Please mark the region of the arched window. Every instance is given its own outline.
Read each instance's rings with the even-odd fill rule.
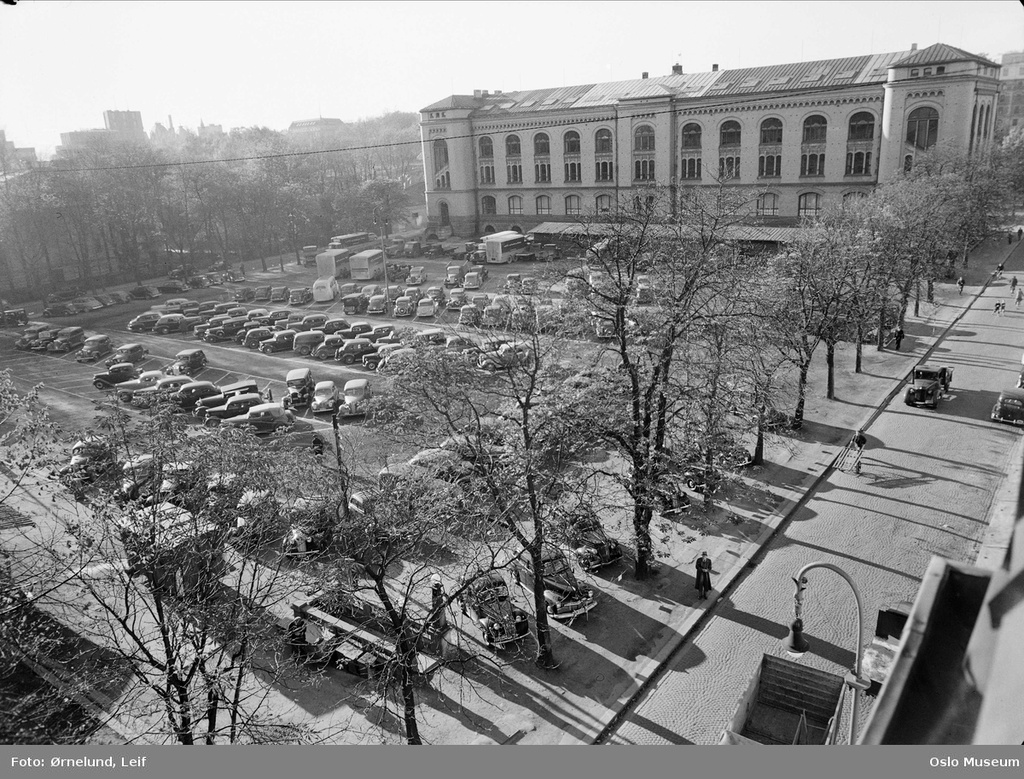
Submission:
[[[450,222],[449,205],[445,202],[439,202],[439,208],[440,218],[442,226],[449,226]]]
[[[647,125],[642,125],[637,127],[634,133],[634,150],[640,152],[655,151],[655,134],[653,128]]]
[[[769,118],[762,122],[760,128],[760,145],[777,145],[782,143],[782,136],[783,126],[781,120],[774,118]]]
[[[510,196],[508,199],[508,204],[509,214],[521,215],[523,213],[522,196]]]
[[[536,211],[537,215],[546,215],[551,213],[551,201],[549,196],[545,195],[542,195],[537,197],[535,201]]]
[[[486,136],[479,139],[479,156],[484,159],[489,158],[493,158],[494,155],[493,150],[493,143],[491,137]]]
[[[859,112],[850,117],[848,136],[848,142],[859,141],[866,141],[873,140],[874,130],[874,119],[873,115],[867,112]]]
[[[580,136],[578,132],[574,131],[568,131],[563,135],[564,149],[564,154],[580,154]]]
[[[516,135],[510,135],[505,139],[506,156],[511,157],[521,157],[521,149],[520,138]]]
[[[484,228],[483,232],[485,235],[490,234],[497,232],[493,225],[488,224]]]
[[[577,195],[570,195],[565,197],[565,213],[568,215],[579,215],[581,212],[581,198]]]
[[[738,122],[730,120],[722,124],[720,130],[720,146],[726,146],[739,145],[741,142],[741,128]]]
[[[806,193],[799,196],[798,203],[798,213],[799,217],[815,218],[820,215],[821,207],[821,196],[816,193]]]
[[[919,149],[928,149],[936,144],[939,115],[937,110],[931,107],[920,107],[911,112],[907,122],[906,143]]]
[[[550,141],[548,135],[544,133],[538,133],[534,138],[534,156],[550,156]]]
[[[482,199],[482,213],[488,215],[496,215],[496,199],[492,196],[484,196]]]
[[[758,216],[777,216],[778,212],[778,195],[771,193],[765,193],[757,198],[756,211]]]
[[[607,129],[599,129],[595,135],[595,152],[598,154],[611,154],[613,151],[613,139],[611,131]]]
[[[682,129],[682,149],[697,150],[701,149],[702,137],[702,130],[699,124],[693,123],[688,123]]]
[[[806,144],[811,143],[822,143],[826,142],[827,128],[827,120],[822,115],[813,115],[804,120],[803,127],[803,135],[802,142]]]
[[[442,139],[436,139],[433,144],[433,156],[435,173],[439,173],[449,166],[449,159],[447,142]]]
[[[610,195],[603,194],[596,197],[595,204],[595,209],[597,213],[606,213],[611,211],[612,200]]]

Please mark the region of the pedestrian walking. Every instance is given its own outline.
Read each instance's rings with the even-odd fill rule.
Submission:
[[[853,469],[858,475],[861,471],[861,460],[867,441],[866,435],[864,433],[863,429],[858,429],[851,441],[851,446],[855,455]]]
[[[897,326],[895,330],[893,335],[895,347],[896,350],[900,350],[901,344],[904,338],[904,331],[901,326]]]
[[[958,287],[958,294],[962,294],[965,283],[963,276],[961,276],[957,279],[956,283]]]
[[[1020,308],[1022,301],[1024,301],[1024,289],[1018,289],[1016,293],[1015,302],[1017,308]]]
[[[1003,273],[1004,269],[1004,265],[1003,263],[999,263],[996,268],[997,272],[997,276],[998,278],[1002,278]]]
[[[999,303],[998,301],[994,303],[994,314],[997,316],[1001,315],[1000,314],[1000,301]]]
[[[1000,305],[1000,316],[1004,316],[1006,308],[1006,303],[1002,301],[1001,301],[999,305]]]
[[[701,599],[706,598],[711,589],[710,573],[712,568],[712,562],[708,556],[707,552],[703,551],[700,556],[696,561],[696,581],[695,585]]]
[[[1018,242],[1020,242],[1022,238],[1023,236],[1024,238],[1024,228],[1018,228],[1017,232]]]
[[[1018,284],[1018,280],[1015,275],[1011,278],[1010,289],[1011,295],[1016,291]]]
[[[1008,235],[1008,244],[1012,244],[1012,242],[1013,234],[1011,233],[1009,234]]]

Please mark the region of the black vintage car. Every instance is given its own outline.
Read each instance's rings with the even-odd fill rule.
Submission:
[[[0,319],[0,326],[10,327],[15,326],[27,325],[28,319],[26,309],[20,309],[6,310],[2,312],[2,319]]]
[[[184,385],[172,396],[172,400],[182,409],[187,410],[191,410],[201,399],[216,396],[222,394],[222,389],[210,381],[195,381]]]
[[[98,437],[87,437],[74,443],[72,447],[70,461],[52,475],[58,479],[80,500],[84,497],[87,487],[106,477],[115,474],[118,469],[113,449],[106,441]]]
[[[561,519],[564,523],[565,543],[583,570],[590,571],[615,563],[622,558],[623,552],[617,541],[608,537],[599,519],[592,511],[581,509],[563,515]]]
[[[542,550],[542,564],[541,577],[543,581],[545,602],[548,615],[552,618],[560,620],[571,620],[590,611],[597,603],[592,589],[581,586],[575,577],[568,559],[561,551],[553,546],[545,544]],[[525,589],[532,591],[536,578],[531,557],[525,548],[512,562],[512,571],[515,582]]]
[[[479,575],[468,582],[463,582],[464,588],[458,598],[461,613],[470,617],[481,631],[488,647],[504,645],[522,640],[529,634],[529,623],[527,613],[513,605],[506,582],[500,574],[493,570]]]
[[[315,390],[315,385],[310,368],[299,368],[289,371],[286,377],[287,395],[285,399],[286,406],[309,406]]]
[[[180,375],[191,376],[201,371],[207,366],[208,360],[203,350],[194,348],[180,351],[175,356],[175,362],[170,365],[165,371],[170,375]]]
[[[920,365],[914,368],[904,396],[904,402],[908,405],[925,405],[933,409],[937,408],[938,402],[948,390],[951,384],[953,375],[953,368],[948,366]]]

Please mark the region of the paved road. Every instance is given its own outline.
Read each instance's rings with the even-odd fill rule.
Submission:
[[[930,361],[955,367],[952,391],[935,411],[905,406],[899,394],[867,431],[869,440],[861,476],[834,472],[766,550],[759,564],[718,605],[703,630],[678,653],[664,674],[606,741],[625,744],[716,743],[765,653],[782,657],[781,643],[793,616],[793,576],[804,564],[821,560],[838,565],[856,581],[865,602],[865,643],[872,634],[877,609],[913,599],[932,554],[973,562],[985,533],[988,510],[1021,432],[989,421],[988,415],[1000,389],[1015,386],[1024,340],[1024,312],[1011,306],[1003,318],[991,313],[995,299],[1009,300],[1007,283],[1001,281],[987,291],[935,350]],[[831,571],[811,571],[803,615],[811,650],[799,661],[841,675],[852,666],[856,624],[854,600],[847,584]],[[861,728],[866,720],[873,699],[861,697]]]

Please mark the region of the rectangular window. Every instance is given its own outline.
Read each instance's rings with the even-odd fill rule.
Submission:
[[[598,181],[613,181],[613,163],[609,161],[600,161],[595,163],[595,179]]]
[[[681,179],[701,179],[701,158],[688,158],[682,160],[681,171]]]
[[[483,165],[480,170],[480,175],[481,183],[487,184],[491,184],[495,183],[494,171],[494,167],[490,165]]]
[[[551,180],[551,168],[550,163],[539,163],[535,165],[535,181],[538,183],[549,183]]]
[[[509,184],[516,183],[522,183],[522,168],[521,164],[511,164],[507,166],[507,178]]]
[[[581,181],[581,164],[578,162],[567,162],[565,165],[565,182],[577,182]]]
[[[654,159],[639,159],[635,161],[635,172],[634,179],[637,180],[647,181],[654,180],[655,176],[655,163]]]
[[[759,157],[759,165],[758,176],[762,178],[776,178],[781,176],[781,155],[763,155]]]
[[[719,178],[738,178],[740,175],[740,157],[722,157],[720,160],[720,165]]]
[[[824,176],[824,168],[825,154],[804,154],[801,158],[801,176]]]

